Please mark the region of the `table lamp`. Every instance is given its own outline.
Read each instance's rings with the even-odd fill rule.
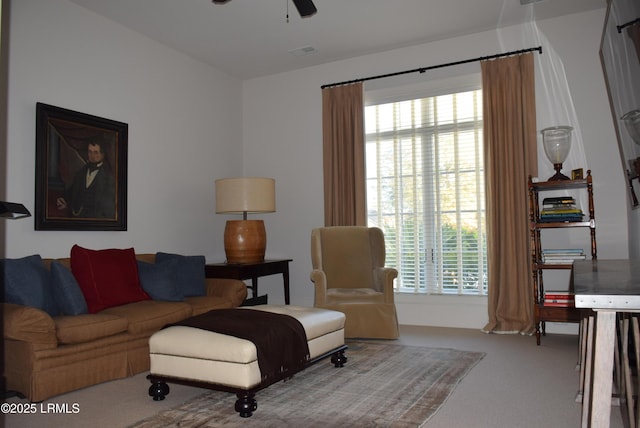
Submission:
[[[544,151],[549,161],[554,164],[555,174],[547,180],[549,181],[568,180],[571,179],[561,173],[562,165],[568,155],[571,144],[571,133],[573,128],[569,126],[555,126],[541,130],[543,138]]]
[[[216,195],[216,214],[243,214],[243,220],[228,220],[225,227],[224,238],[224,245],[227,263],[253,263],[263,261],[266,247],[266,234],[263,220],[247,220],[247,213],[264,213],[275,212],[275,180],[270,178],[247,177],[219,179],[215,181]]]

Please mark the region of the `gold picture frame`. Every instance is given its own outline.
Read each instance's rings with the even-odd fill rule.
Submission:
[[[36,171],[35,230],[72,230],[97,231],[102,230],[127,231],[127,160],[128,124],[41,103],[36,104]]]
[[[583,168],[579,168],[571,171],[571,176],[572,180],[574,180],[583,179],[584,177]]]

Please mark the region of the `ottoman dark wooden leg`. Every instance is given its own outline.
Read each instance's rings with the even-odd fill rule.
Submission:
[[[254,397],[255,397],[255,393],[251,392],[237,392],[237,399],[235,403],[235,409],[241,417],[247,418],[252,416],[253,412],[257,409],[257,402]]]
[[[152,397],[154,401],[159,401],[164,400],[165,396],[171,391],[167,383],[163,381],[154,379],[150,379],[152,384],[149,388],[148,394]]]
[[[342,349],[337,352],[331,355],[331,362],[333,363],[336,368],[344,367],[344,365],[347,361],[347,357],[345,355],[345,349]]]

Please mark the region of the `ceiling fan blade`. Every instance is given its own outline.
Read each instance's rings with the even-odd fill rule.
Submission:
[[[292,0],[298,11],[301,17],[308,17],[313,15],[318,12],[312,0]],[[212,0],[212,3],[217,4],[225,4],[231,0]]]
[[[317,10],[312,0],[292,0],[302,18],[314,15],[317,11]]]

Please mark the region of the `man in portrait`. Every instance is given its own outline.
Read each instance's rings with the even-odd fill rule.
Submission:
[[[100,135],[90,140],[87,145],[87,162],[75,174],[63,197],[59,197],[56,201],[57,210],[68,211],[71,216],[77,218],[99,218],[114,219],[116,210],[115,199],[116,188],[114,177],[106,157],[108,140],[105,136]]]

